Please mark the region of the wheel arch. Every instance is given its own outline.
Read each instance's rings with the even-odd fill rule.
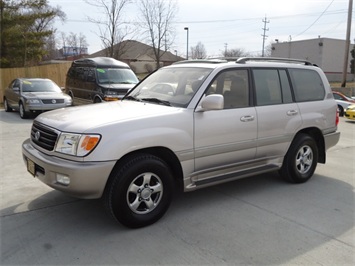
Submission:
[[[104,102],[104,101],[101,96],[101,95],[96,93],[92,98],[92,102],[95,103],[95,99],[100,99],[100,102]]]
[[[74,98],[74,93],[70,88],[68,91],[67,89],[67,93],[73,100]]]
[[[344,108],[341,104],[337,104],[339,112],[339,116],[344,116],[344,113],[346,108]]]
[[[315,127],[311,127],[309,128],[305,128],[300,131],[295,135],[294,140],[298,134],[305,134],[311,136],[314,140],[317,146],[318,150],[318,157],[317,161],[324,164],[326,162],[326,158],[325,145],[324,137],[320,129]]]
[[[19,107],[21,103],[23,106],[25,111],[28,112],[30,111],[26,105],[26,99],[22,97],[21,96],[18,100],[18,109],[21,109]]]
[[[164,161],[169,167],[172,175],[179,191],[179,192],[183,190],[183,174],[182,167],[179,160],[175,154],[169,149],[165,147],[151,147],[144,149],[133,151],[125,155],[117,161],[110,174],[108,181],[106,183],[106,187],[108,183],[109,184],[113,174],[114,173],[127,162],[133,158],[140,154],[149,154],[157,157]]]

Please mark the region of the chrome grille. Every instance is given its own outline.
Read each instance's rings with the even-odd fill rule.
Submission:
[[[35,121],[34,122],[31,131],[31,138],[32,142],[46,150],[51,151],[53,150],[58,136],[58,133],[54,130],[39,123]]]
[[[64,99],[42,99],[43,104],[57,104],[64,103]]]

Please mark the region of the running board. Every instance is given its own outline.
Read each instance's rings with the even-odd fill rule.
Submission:
[[[236,172],[229,173],[220,175],[213,177],[200,180],[198,180],[194,182],[197,187],[201,186],[205,186],[209,185],[213,183],[221,183],[238,179],[250,176],[278,170],[280,168],[276,165],[264,165],[264,166],[243,170]]]

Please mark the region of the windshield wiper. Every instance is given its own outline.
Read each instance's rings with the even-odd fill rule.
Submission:
[[[123,99],[138,101],[138,102],[142,102],[142,100],[130,95],[127,96]]]
[[[169,101],[161,100],[157,98],[142,98],[143,101],[152,102],[165,105],[167,106],[171,106],[170,102]]]

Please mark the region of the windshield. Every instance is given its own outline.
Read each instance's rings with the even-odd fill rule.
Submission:
[[[97,71],[97,75],[98,83],[101,84],[134,84],[138,83],[138,80],[136,76],[131,69],[117,68],[97,68],[96,71]]]
[[[62,92],[58,85],[53,82],[50,80],[24,80],[22,83],[22,91],[25,92]]]
[[[124,98],[128,100],[147,101],[152,103],[180,107],[186,107],[205,79],[211,73],[212,69],[208,68],[186,67],[170,67],[160,69],[149,76],[144,80],[132,91]]]

